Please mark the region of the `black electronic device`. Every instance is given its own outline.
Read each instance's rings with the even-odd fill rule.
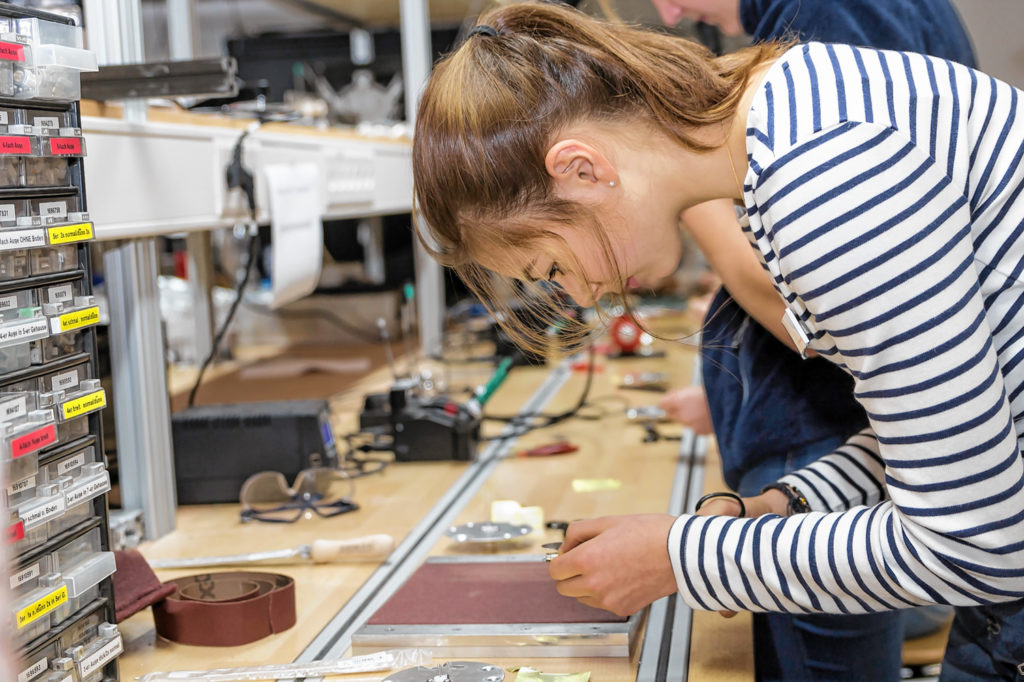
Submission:
[[[430,461],[451,460],[468,461],[475,458],[479,436],[480,419],[467,405],[456,403],[444,397],[424,397],[416,394],[412,380],[398,380],[388,393],[368,394],[364,400],[364,407],[360,415],[360,430],[390,436],[392,440],[390,448],[394,453],[396,461]]]
[[[192,407],[171,416],[178,504],[237,502],[240,488],[245,479],[254,473],[268,470],[281,472],[290,485],[299,470],[316,466],[338,466],[338,455],[330,423],[328,404],[322,400],[287,401],[207,405]]]

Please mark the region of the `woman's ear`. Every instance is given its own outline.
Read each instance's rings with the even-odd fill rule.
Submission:
[[[602,199],[606,191],[615,187],[618,183],[615,169],[606,156],[589,144],[573,139],[565,139],[555,142],[549,149],[545,158],[546,170],[552,178],[558,195],[567,199],[596,201]]]

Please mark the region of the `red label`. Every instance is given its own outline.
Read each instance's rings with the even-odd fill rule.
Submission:
[[[72,137],[70,138],[50,138],[50,152],[53,154],[82,154],[82,143],[81,138]]]
[[[56,442],[56,432],[54,424],[49,424],[41,428],[12,440],[11,444],[12,458],[17,458],[34,452],[40,449]]]
[[[12,544],[17,542],[24,538],[25,534],[24,527],[24,522],[19,520],[17,523],[8,526],[6,533],[6,544]]]
[[[31,154],[31,140],[29,137],[13,136],[0,136],[0,154],[7,155],[22,155]]]
[[[25,55],[24,46],[14,43],[0,41],[0,60],[23,62],[25,61]]]

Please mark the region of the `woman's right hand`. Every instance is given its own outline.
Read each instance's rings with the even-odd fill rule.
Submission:
[[[713,429],[706,396],[702,387],[698,386],[689,386],[684,388],[670,390],[661,398],[658,404],[660,408],[664,410],[669,418],[690,428],[699,435],[709,435],[713,433]]]

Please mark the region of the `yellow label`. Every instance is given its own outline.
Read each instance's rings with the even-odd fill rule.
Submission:
[[[48,228],[49,243],[53,245],[85,241],[94,239],[94,234],[93,223],[89,222],[85,222]]]
[[[60,327],[60,332],[65,332],[97,324],[100,319],[99,306],[95,306],[64,314],[59,317]]]
[[[101,389],[97,391],[66,402],[61,404],[64,419],[66,420],[78,417],[106,406],[105,395],[105,391]]]
[[[604,479],[574,479],[572,483],[573,492],[582,493],[596,492],[610,490],[618,490],[623,486],[619,479],[606,478]]]
[[[66,585],[62,585],[61,587],[38,600],[32,604],[20,610],[16,613],[17,623],[17,628],[21,629],[61,605],[67,602],[68,598],[68,591]]]

